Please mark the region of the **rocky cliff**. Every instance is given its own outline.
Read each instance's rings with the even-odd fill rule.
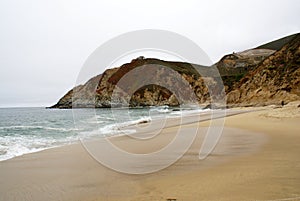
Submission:
[[[209,104],[212,98],[219,96],[224,90],[222,83],[223,81],[227,98],[228,104],[232,106],[245,105],[279,104],[293,100],[300,99],[299,86],[299,34],[296,34],[261,46],[256,48],[237,53],[233,53],[225,56],[213,66],[220,72],[221,80],[213,70],[213,68],[181,62],[177,62],[165,61],[157,59],[140,57],[128,63],[116,68],[106,70],[103,74],[94,77],[84,84],[76,87],[71,90],[58,101],[52,108],[91,107],[111,107],[112,104],[123,106],[126,101],[132,107],[142,106],[165,105],[176,106],[183,102],[190,102],[193,98],[190,94],[195,94],[198,103],[203,104]],[[183,90],[180,95],[175,93],[184,86],[186,82],[194,93],[190,93],[190,90]],[[116,88],[121,98],[129,94],[130,96],[128,100],[116,99],[114,95]],[[150,84],[154,77],[158,84]],[[142,87],[135,86],[137,83],[145,83]],[[180,78],[176,77],[171,71],[176,71]],[[146,72],[147,76],[139,76]],[[127,80],[124,85],[124,79]],[[138,71],[142,67],[142,71]],[[123,80],[123,84],[119,85]]]
[[[239,82],[234,85],[232,90],[227,95],[228,104],[235,105],[240,105],[244,106],[249,105],[283,104],[292,101],[300,99],[300,34],[298,34],[280,49],[260,62],[255,68],[247,73]]]

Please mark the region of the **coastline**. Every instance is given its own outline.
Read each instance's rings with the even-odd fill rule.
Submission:
[[[199,145],[202,139],[196,140],[187,154],[173,165],[159,172],[145,175],[131,175],[121,174],[102,166],[89,155],[80,144],[70,145],[46,150],[21,156],[5,161],[0,162],[0,200],[109,200],[165,200],[169,197],[175,197],[180,200],[264,200],[290,198],[300,196],[299,185],[300,187],[299,158],[300,148],[298,144],[299,140],[299,125],[300,119],[298,109],[292,105],[291,110],[286,106],[282,108],[266,107],[262,110],[225,117],[225,129],[220,142],[210,157],[202,161],[198,160]],[[174,127],[164,129],[166,134],[148,148],[143,145],[130,144],[125,136],[115,138],[115,143],[124,148],[141,153],[150,151],[164,145],[168,140],[167,136],[172,134]],[[207,128],[212,121],[199,122],[200,128]],[[183,125],[187,127],[197,126],[198,122]],[[296,115],[292,116],[290,110],[296,111]]]

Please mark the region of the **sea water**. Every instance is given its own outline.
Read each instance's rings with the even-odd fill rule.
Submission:
[[[123,134],[124,128],[120,134],[119,127],[125,127],[129,125],[147,122],[157,118],[167,118],[179,116],[185,112],[186,114],[202,110],[198,108],[186,109],[170,108],[167,106],[140,108],[131,109],[127,108],[117,109],[56,109],[34,108],[0,108],[0,161],[12,158],[17,156],[42,150],[54,147],[61,146],[78,142],[81,138],[90,137],[102,137]],[[127,133],[134,133],[136,130],[128,130]]]

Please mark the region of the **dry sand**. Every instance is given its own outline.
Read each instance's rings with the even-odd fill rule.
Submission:
[[[161,171],[144,175],[132,175],[119,173],[102,166],[88,154],[81,144],[77,144],[25,155],[8,160],[0,163],[0,201],[6,201],[15,200],[19,201],[26,200],[77,200],[90,201],[94,200],[105,201],[145,201],[164,200],[173,197],[180,201],[217,200],[231,201],[278,200],[282,199],[293,200],[300,200],[300,115],[299,101],[281,108],[270,107],[258,108],[263,110],[226,117],[224,132],[216,148],[210,156],[204,160],[198,160],[198,154],[204,136],[211,121],[203,121],[199,123],[190,122],[182,127],[188,128],[200,127],[198,135],[188,152],[181,159],[171,166]],[[178,127],[170,126],[163,130],[161,135],[147,142],[137,141],[125,136],[111,139],[113,143],[122,148],[135,153],[146,153],[163,147],[172,140]]]

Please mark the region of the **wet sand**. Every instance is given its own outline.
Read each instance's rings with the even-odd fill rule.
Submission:
[[[149,174],[135,175],[119,173],[103,166],[90,155],[80,143],[63,147],[51,149],[18,157],[5,161],[0,162],[0,200],[6,201],[15,200],[64,200],[143,201],[164,200],[174,196],[178,201],[185,200],[189,201],[200,200],[268,200],[292,198],[296,201],[300,195],[300,129],[299,125],[300,119],[300,109],[297,104],[278,108],[267,107],[257,111],[225,117],[225,126],[219,142],[211,155],[204,160],[199,160],[199,151],[208,128],[212,123],[221,119],[209,120],[203,118],[201,122],[193,121],[193,117],[188,118],[183,126],[188,135],[189,130],[199,127],[197,136],[192,145],[185,155],[174,164],[163,170]],[[111,142],[117,146],[127,151],[138,154],[151,152],[161,149],[175,137],[178,127],[172,125],[166,126],[161,133],[150,140],[137,140],[131,137],[125,136],[110,138]],[[161,165],[158,159],[157,161],[147,161],[138,168],[142,168],[151,165]],[[144,137],[149,137],[150,130]],[[122,157],[115,160],[122,162]],[[153,126],[148,129],[153,130]]]

